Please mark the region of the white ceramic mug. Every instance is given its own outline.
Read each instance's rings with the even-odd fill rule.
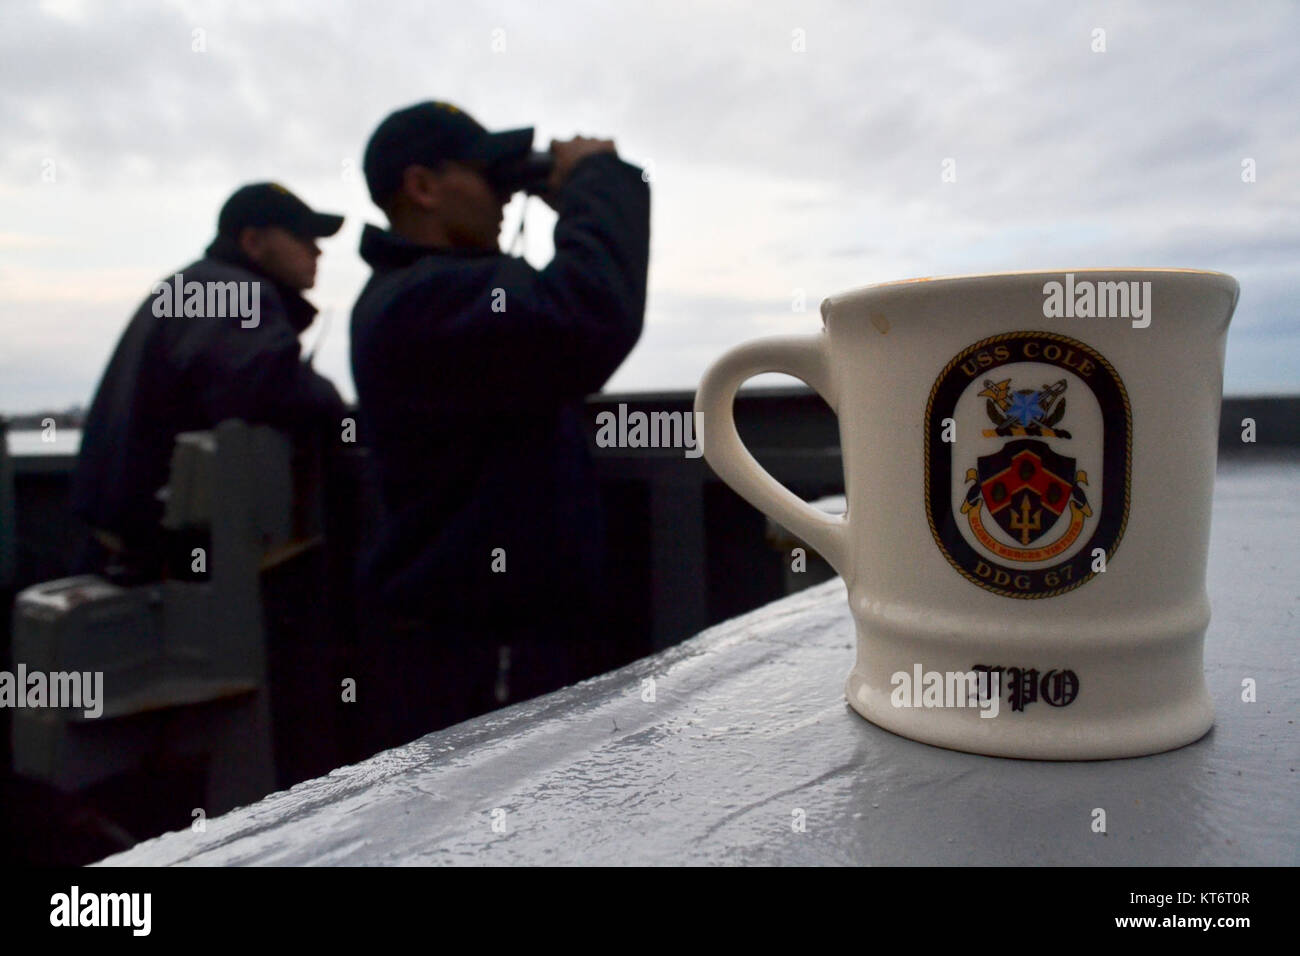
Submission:
[[[857,633],[857,659],[845,686],[848,701],[863,717],[896,733],[935,745],[991,755],[1049,759],[1094,759],[1149,754],[1191,743],[1210,729],[1214,714],[1203,671],[1203,641],[1210,614],[1206,569],[1226,333],[1240,290],[1230,275],[1195,270],[1098,269],[909,280],[870,286],[823,300],[821,333],[754,340],[727,353],[707,371],[696,396],[705,459],[729,486],[818,551],[844,577]],[[816,510],[773,479],[741,444],[731,410],[735,392],[745,380],[764,371],[794,374],[820,393],[839,418],[848,513],[837,517]]]

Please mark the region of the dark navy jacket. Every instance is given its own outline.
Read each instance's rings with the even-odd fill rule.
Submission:
[[[338,429],[345,410],[335,387],[302,361],[298,333],[309,324],[316,310],[296,292],[272,282],[223,239],[208,248],[208,256],[179,270],[184,282],[260,282],[259,324],[245,328],[239,315],[224,317],[155,315],[156,292],[148,297],[130,320],[100,382],[85,421],[72,492],[73,510],[93,527],[112,532],[129,542],[148,542],[154,538],[164,510],[155,492],[166,484],[175,436],[182,431],[210,429],[225,419],[236,418],[292,430],[320,425]],[[159,281],[172,285],[172,276]]]
[[[495,253],[423,248],[393,233],[367,225],[360,252],[375,271],[353,310],[351,342],[353,370],[363,427],[376,453],[387,515],[378,546],[363,569],[363,586],[388,611],[417,616],[441,626],[455,620],[490,628],[557,621],[569,614],[580,616],[599,591],[604,547],[600,499],[584,431],[583,398],[599,390],[635,345],[643,326],[649,247],[649,190],[639,168],[606,153],[580,160],[559,193],[554,259],[540,272],[521,258]]]

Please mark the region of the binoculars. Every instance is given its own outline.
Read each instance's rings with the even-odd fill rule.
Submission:
[[[541,195],[547,192],[548,184],[554,165],[554,156],[549,152],[534,151],[521,157],[505,161],[494,166],[488,173],[488,178],[497,189],[508,194],[522,191],[530,195]]]

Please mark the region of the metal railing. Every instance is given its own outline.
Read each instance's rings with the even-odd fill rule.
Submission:
[[[610,625],[619,629],[614,637],[632,657],[669,645],[714,624],[780,596],[788,586],[781,556],[768,545],[766,520],[718,480],[701,457],[688,457],[680,447],[602,447],[596,442],[601,415],[689,414],[693,406],[693,391],[594,395],[587,403],[590,444],[605,498],[610,537],[610,583],[612,603],[622,611]],[[11,595],[20,587],[66,574],[68,560],[86,533],[66,504],[75,455],[6,456],[0,441],[0,586]],[[833,412],[807,388],[743,389],[736,400],[736,417],[741,436],[763,466],[796,493],[809,500],[843,491],[838,425]],[[1230,457],[1265,449],[1300,449],[1300,395],[1225,398],[1220,421],[1220,455]],[[1243,420],[1254,420],[1254,445],[1242,442]]]

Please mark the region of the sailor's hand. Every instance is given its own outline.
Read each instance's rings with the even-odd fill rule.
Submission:
[[[614,140],[583,137],[579,136],[567,141],[552,140],[549,148],[555,160],[551,176],[548,181],[548,192],[542,197],[552,208],[556,208],[555,200],[560,190],[578,163],[586,157],[600,153],[609,153],[617,156]]]

